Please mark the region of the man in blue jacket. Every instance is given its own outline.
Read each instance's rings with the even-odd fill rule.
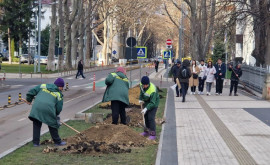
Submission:
[[[218,59],[217,64],[215,66],[216,72],[215,76],[216,82],[216,95],[222,95],[223,85],[224,80],[226,71],[226,67],[224,63],[223,64],[221,59]]]

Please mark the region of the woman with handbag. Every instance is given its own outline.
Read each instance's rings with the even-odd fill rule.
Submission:
[[[213,81],[214,83],[215,78],[216,70],[212,63],[212,61],[209,61],[208,64],[207,68],[205,72],[206,80],[206,86],[207,96],[211,95],[211,88]]]
[[[192,60],[192,66],[191,64],[190,69],[192,73],[192,75],[189,80],[189,84],[191,87],[191,93],[189,94],[193,95],[191,94],[195,94],[196,90],[196,85],[197,87],[199,83],[198,78],[198,74],[200,73],[200,69],[199,68],[196,64],[196,61],[194,60]]]

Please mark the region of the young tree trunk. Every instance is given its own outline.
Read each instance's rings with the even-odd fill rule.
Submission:
[[[103,64],[107,65],[107,47],[108,37],[107,38],[108,31],[107,33],[108,27],[108,23],[107,18],[103,23],[103,33],[104,43],[102,49],[102,58]]]
[[[58,58],[58,62],[59,70],[63,70],[64,66],[63,68],[64,52],[64,28],[63,13],[63,0],[58,0],[58,4],[59,6],[58,11],[58,15],[59,31],[59,47],[62,48],[62,55],[59,55]]]
[[[56,33],[55,35],[56,31],[57,24],[56,13],[56,0],[53,0],[51,7],[52,7],[52,15],[51,20],[50,37],[49,46],[48,55],[48,59],[47,68],[45,68],[49,71],[54,71],[55,69],[54,57],[55,51],[55,41]]]
[[[70,15],[69,12],[70,12],[67,0],[65,0],[64,3],[65,22],[65,50],[66,58],[65,65],[66,69],[68,69],[72,68],[71,59],[71,24],[69,19]]]
[[[75,20],[71,27],[71,50],[72,66],[74,68],[76,68],[77,61],[77,57],[78,43],[78,38],[77,40],[78,32],[78,25],[79,21]]]
[[[86,33],[86,42],[85,46],[86,48],[85,52],[86,50],[85,57],[86,55],[85,59],[85,63],[84,63],[86,67],[90,67],[90,65],[92,54],[92,39],[91,22],[92,18],[91,20],[92,13],[91,15],[92,9],[91,11],[92,7],[92,0],[89,0],[88,2],[88,6],[86,10],[85,17],[87,18],[86,21],[86,31],[85,29]]]
[[[84,45],[85,47],[84,43],[85,29],[84,30],[85,23],[84,25],[85,14],[83,6],[83,4],[81,1],[80,8],[80,12],[79,19],[80,17],[79,30],[79,35],[80,33],[79,42],[78,50],[79,54],[79,60],[83,60],[81,59],[85,60],[84,57]]]

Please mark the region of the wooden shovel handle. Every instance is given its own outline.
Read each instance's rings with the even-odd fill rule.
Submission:
[[[63,122],[61,122],[61,123],[74,131],[80,134],[81,134],[79,131],[70,126]]]

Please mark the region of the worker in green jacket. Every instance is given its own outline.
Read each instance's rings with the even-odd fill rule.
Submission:
[[[144,131],[141,135],[147,137],[148,135],[150,140],[155,140],[156,136],[156,129],[155,116],[158,108],[159,102],[159,95],[156,86],[152,83],[150,83],[149,77],[145,76],[143,77],[142,77],[140,85],[140,92],[139,103],[142,104],[143,104],[144,109],[140,112],[144,114],[145,122],[146,129],[147,127],[149,131],[145,130]]]
[[[66,142],[62,141],[58,133],[58,129],[60,125],[60,119],[58,115],[59,115],[62,110],[63,106],[63,96],[62,92],[64,85],[64,81],[62,78],[58,78],[54,83],[55,84],[42,84],[30,89],[26,95],[26,100],[28,105],[29,104],[30,105],[34,98],[34,101],[29,117],[30,120],[33,121],[33,143],[34,147],[38,147],[40,144],[40,132],[42,124],[43,123],[47,124],[48,125],[51,136],[56,146],[66,145]]]
[[[126,115],[125,108],[129,103],[129,95],[128,90],[129,92],[129,81],[127,78],[125,69],[122,67],[118,67],[116,71],[117,72],[110,73],[107,78],[106,77],[105,83],[107,86],[106,90],[104,94],[102,102],[106,102],[111,101],[112,117],[112,124],[118,124],[119,115],[120,113],[121,124],[127,125],[126,119]]]

